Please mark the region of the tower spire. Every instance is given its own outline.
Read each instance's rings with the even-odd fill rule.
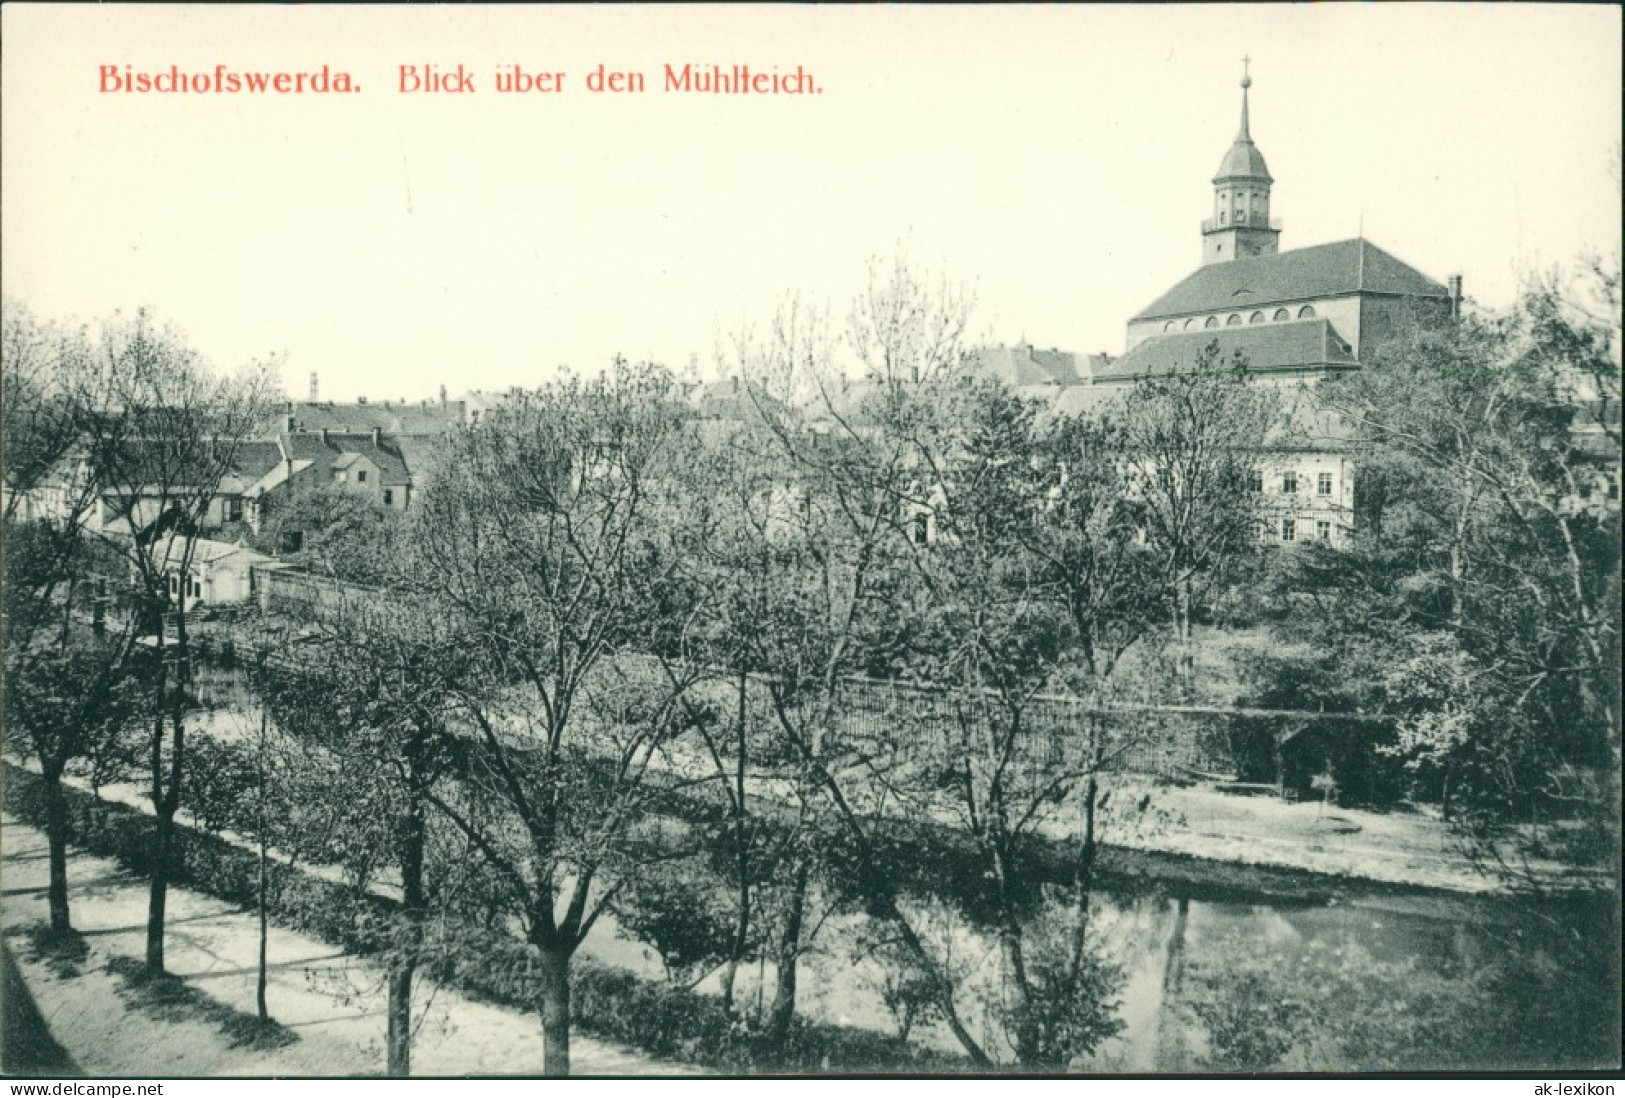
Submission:
[[[1241,110],[1240,129],[1238,134],[1237,141],[1250,142],[1248,90],[1252,82],[1250,78],[1250,56],[1244,56],[1242,60],[1244,65],[1244,74],[1240,82],[1240,86],[1243,92]]]
[[[1271,221],[1269,205],[1272,180],[1262,154],[1250,135],[1250,56],[1243,56],[1242,97],[1239,131],[1214,178],[1214,217],[1203,223],[1203,263],[1211,263],[1275,253],[1278,247],[1279,228]]]

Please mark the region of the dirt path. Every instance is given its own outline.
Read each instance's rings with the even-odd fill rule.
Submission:
[[[146,884],[108,860],[75,851],[69,865],[73,921],[89,950],[81,957],[67,961],[39,955],[27,933],[45,924],[46,847],[42,833],[8,815],[0,826],[0,924],[26,987],[56,1042],[86,1075],[130,1077],[217,1076],[345,1076],[383,1074],[384,1066],[384,989],[380,970],[314,939],[272,927],[268,1003],[273,1017],[294,1039],[276,1048],[233,1043],[231,1020],[253,1018],[256,979],[257,925],[254,914],[188,890],[170,888],[167,968],[185,985],[180,1004],[135,1003],[138,993],[124,973],[144,955]],[[540,1027],[536,1016],[482,1004],[420,981],[414,1075],[537,1075],[542,1069]],[[573,1066],[577,1075],[694,1075],[693,1067],[654,1060],[640,1053],[577,1035],[572,1042]]]

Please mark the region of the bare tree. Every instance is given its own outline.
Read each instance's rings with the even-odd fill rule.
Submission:
[[[456,616],[463,639],[478,654],[493,688],[460,697],[469,761],[461,791],[429,798],[474,844],[535,953],[547,1075],[567,1075],[570,1069],[571,959],[615,893],[615,882],[659,845],[658,826],[649,813],[668,783],[659,779],[664,751],[686,725],[676,696],[690,683],[667,684],[643,655],[659,622],[683,620],[685,607],[667,604],[675,589],[664,583],[677,566],[666,535],[691,447],[670,377],[657,370],[618,364],[613,372],[591,383],[566,382],[520,397],[448,441],[439,473],[417,509],[418,565],[424,581]]]
[[[133,710],[128,665],[133,634],[128,629],[106,632],[105,604],[93,581],[105,564],[82,527],[96,503],[96,488],[77,463],[85,448],[90,413],[105,397],[91,367],[85,336],[42,324],[17,302],[6,301],[0,375],[4,457],[4,562],[5,726],[39,763],[46,801],[49,862],[48,903],[53,934],[71,931],[67,873],[67,808],[61,782],[71,766],[111,762]]]
[[[908,673],[923,683],[893,719],[907,731],[916,763],[890,779],[917,817],[949,812],[973,839],[980,874],[975,903],[1000,945],[1003,992],[989,1010],[1009,1050],[965,1044],[967,1051],[991,1061],[1010,1054],[1023,1066],[1064,1068],[1121,1027],[1113,1014],[1116,976],[1089,930],[1103,772],[1129,741],[1098,718],[1121,658],[1158,620],[1154,562],[1139,540],[1138,512],[1130,490],[1138,466],[1117,447],[1114,427],[1092,420],[1042,419],[1039,407],[985,381],[951,377],[917,391],[911,440],[933,479],[933,540],[911,543],[909,602],[917,607]],[[1058,835],[1072,852],[1068,889],[1048,889],[1041,850]],[[945,982],[951,973],[945,952],[922,969]],[[922,970],[918,953],[904,953],[911,968]],[[1070,704],[1055,695],[1064,692],[1082,695]],[[965,987],[942,991],[962,999]]]
[[[1216,343],[1203,350],[1192,369],[1138,381],[1123,401],[1120,436],[1137,468],[1134,487],[1146,543],[1156,555],[1170,627],[1188,662],[1193,609],[1223,566],[1254,547],[1259,513],[1253,477],[1272,435],[1278,433],[1281,407],[1273,391],[1251,382],[1244,361],[1220,362]]]
[[[179,807],[185,758],[185,721],[190,680],[191,648],[187,632],[187,586],[197,541],[210,516],[222,480],[234,466],[240,446],[261,423],[275,394],[273,367],[257,364],[230,378],[217,375],[174,329],[160,328],[145,310],[130,318],[116,318],[103,326],[88,373],[106,396],[87,407],[85,475],[96,490],[100,538],[128,567],[135,629],[145,649],[143,660],[149,690],[147,763],[149,794],[156,816],[145,963],[153,974],[164,971],[164,922],[175,813]]]
[[[769,495],[777,504],[755,529],[772,570],[764,576],[768,615],[749,635],[751,665],[762,675],[779,736],[795,757],[795,828],[824,848],[841,848],[867,911],[891,922],[922,969],[935,1006],[971,1057],[990,1062],[959,1016],[950,986],[901,909],[883,850],[888,786],[881,757],[843,733],[843,680],[855,673],[893,670],[906,658],[911,628],[897,596],[908,569],[917,516],[928,512],[938,484],[917,437],[932,426],[914,392],[953,374],[962,366],[969,301],[953,289],[932,290],[900,259],[889,268],[873,265],[868,289],[853,304],[844,341],[831,340],[827,318],[793,299],[780,309],[767,338],[741,337],[736,357],[766,425],[781,480]],[[803,935],[817,923],[807,918],[815,852],[810,844],[794,856],[776,954],[776,986],[766,1026],[769,1048],[783,1051],[794,1012]]]
[[[400,574],[396,582],[377,592],[355,589],[314,616],[295,652],[285,652],[258,673],[260,692],[279,723],[309,750],[323,752],[334,783],[347,796],[368,805],[379,829],[380,855],[391,863],[400,885],[400,919],[387,943],[387,1072],[394,1077],[411,1075],[413,982],[423,947],[424,923],[436,898],[428,867],[430,793],[459,771],[458,743],[450,730],[462,697],[478,681],[479,665],[437,603]],[[400,564],[399,547],[381,539],[369,547],[380,559]]]

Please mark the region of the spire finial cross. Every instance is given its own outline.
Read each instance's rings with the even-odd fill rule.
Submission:
[[[1250,77],[1250,55],[1244,55],[1243,59],[1244,69],[1244,73],[1241,85],[1244,89],[1249,87],[1251,82]]]

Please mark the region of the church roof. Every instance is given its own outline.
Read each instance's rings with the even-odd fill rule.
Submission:
[[[1095,374],[1096,383],[1118,382],[1191,370],[1209,345],[1219,345],[1215,368],[1232,369],[1238,355],[1248,370],[1259,372],[1304,369],[1349,368],[1359,365],[1350,348],[1327,319],[1312,319],[1191,331],[1148,338]]]
[[[1230,312],[1242,307],[1347,295],[1355,292],[1448,298],[1447,288],[1362,238],[1342,241],[1263,256],[1246,257],[1200,267],[1132,318],[1145,319],[1204,312]]]
[[[1273,182],[1261,152],[1251,140],[1237,140],[1227,152],[1212,182],[1218,183],[1234,179],[1260,179],[1267,183]]]

